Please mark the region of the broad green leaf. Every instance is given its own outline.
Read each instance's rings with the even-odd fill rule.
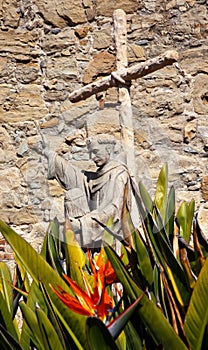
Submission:
[[[129,321],[126,326],[124,330],[126,337],[126,350],[143,350],[142,342],[140,337],[138,331],[136,331],[134,327],[131,322],[132,321]]]
[[[44,350],[54,350],[54,349],[58,350],[62,350],[64,349],[55,330],[52,325],[47,316],[41,309],[37,308],[36,311],[37,318],[39,326],[41,332],[44,345]]]
[[[111,234],[106,230],[105,229],[103,233],[102,240],[107,244],[111,246],[113,246],[114,240],[114,238],[112,234]],[[114,217],[110,217],[107,222],[106,226],[110,229],[113,230],[114,225],[113,218]]]
[[[50,296],[53,306],[55,312],[58,316],[62,323],[68,333],[68,337],[67,338],[73,345],[73,350],[84,350],[86,347],[86,335],[82,336],[85,330],[86,324],[86,317],[77,314],[73,312],[64,305],[57,297],[52,294]],[[75,328],[76,333],[72,333]],[[83,328],[80,330],[81,326]],[[70,337],[71,339],[68,338]]]
[[[130,306],[121,314],[108,326],[108,329],[114,339],[116,339],[122,331],[134,313],[138,306],[140,301],[144,294],[143,294]]]
[[[28,292],[29,292],[30,287],[30,283],[29,279],[28,274],[24,266],[18,258],[17,254],[16,256],[15,254],[15,260],[18,266],[22,281],[24,285],[25,291]],[[22,288],[23,290],[23,286],[19,286]]]
[[[63,304],[58,298],[52,290],[48,284],[52,284],[54,287],[61,286],[64,290],[70,294],[72,294],[71,290],[64,281],[48,264],[25,240],[16,233],[10,227],[0,220],[0,228],[1,232],[12,248],[16,254],[17,254],[18,258],[25,267],[34,280],[37,285],[39,280],[44,282],[47,291],[50,297],[58,315],[67,325],[67,330],[75,343],[78,349],[82,349],[85,344],[86,340],[84,329],[85,329],[86,317],[79,315],[72,311]]]
[[[122,331],[118,338],[115,341],[115,343],[118,348],[118,350],[126,350],[127,348],[126,340],[126,336],[124,331]]]
[[[168,314],[165,301],[164,288],[163,282],[161,276],[161,274],[165,272],[161,272],[157,265],[155,265],[154,268],[154,293],[156,300],[156,304],[160,309],[162,308],[167,319],[169,322]]]
[[[62,242],[60,238],[60,234],[59,223],[57,218],[54,218],[54,219],[49,226],[51,226],[51,232],[50,232],[53,236],[55,244],[55,247],[58,255],[61,260],[63,257],[62,251],[61,248],[61,244]],[[52,223],[52,227],[51,225]]]
[[[5,350],[24,350],[20,345],[16,339],[0,324],[0,349]]]
[[[47,254],[49,255],[49,259],[50,263],[56,272],[60,275],[64,272],[61,263],[62,254],[61,249],[61,243],[59,235],[60,235],[59,230],[59,224],[57,219],[55,218],[49,225],[47,232],[47,237],[46,252],[46,259],[48,262],[48,258]]]
[[[19,304],[25,320],[30,330],[29,334],[31,339],[38,349],[45,350],[44,348],[44,344],[40,328],[38,322],[37,317],[34,311],[29,308],[24,302],[22,302]]]
[[[26,305],[33,311],[35,312],[37,302],[41,309],[47,312],[47,306],[45,302],[44,297],[39,287],[39,284],[37,284],[33,281],[30,288],[29,289],[29,293],[27,299]],[[31,331],[25,319],[23,317],[23,322],[21,335],[20,342],[24,349],[26,350],[30,350],[30,340],[33,336]],[[40,255],[46,260],[47,258],[47,248],[48,234],[48,230],[45,235]],[[27,269],[25,269],[23,264],[21,264],[22,268],[24,268],[25,273]],[[18,267],[20,263],[18,259]]]
[[[27,298],[26,306],[34,312],[35,312],[36,308],[37,303],[41,309],[47,312],[47,306],[45,302],[44,298],[38,284],[34,283],[33,281]],[[25,319],[23,317],[23,323],[20,341],[21,345],[23,346],[25,350],[29,350],[30,348],[30,339],[32,336],[31,331]]]
[[[8,267],[4,262],[0,262],[0,291],[7,305],[9,312],[12,313],[13,296],[12,283],[12,279],[10,271]]]
[[[153,207],[153,202],[148,192],[142,182],[139,182],[139,188],[141,197],[147,211],[152,213]]]
[[[1,292],[0,293],[0,323],[17,341],[18,339],[18,335],[13,322],[12,317],[12,313],[8,308],[7,304]]]
[[[173,287],[178,297],[178,301],[183,305],[187,305],[189,301],[190,296],[190,292],[187,288],[186,281],[186,277],[184,272],[181,266],[175,257],[172,250],[169,245],[166,241],[158,228],[155,223],[150,213],[149,215],[148,213],[146,223],[149,235],[152,245],[159,260],[161,265],[162,265],[164,270],[168,273],[170,279]]]
[[[164,313],[168,321],[169,322],[170,322],[170,318],[167,308],[166,301],[167,301],[165,293],[165,287],[163,281],[163,277],[162,279],[164,272],[162,271],[158,271],[158,276],[159,282],[158,280],[159,286],[159,295],[160,305],[161,303],[160,308],[161,306],[164,311]],[[177,297],[177,294],[176,295]]]
[[[194,213],[195,207],[195,201],[192,199],[188,205],[187,208],[187,226],[186,231],[187,229],[186,234],[186,240],[189,244],[190,240],[191,233],[193,222]]]
[[[108,330],[101,320],[98,319],[94,317],[88,317],[86,325],[86,332],[88,341],[88,345],[90,350],[118,350],[118,349],[113,338]]]
[[[193,200],[192,199],[190,203],[184,202],[181,204],[178,210],[177,214],[177,218],[180,228],[180,234],[186,241],[188,244],[190,241],[191,231],[193,223],[194,210],[195,206],[195,201]]]
[[[175,191],[173,185],[170,189],[168,196],[167,203],[166,213],[165,220],[165,225],[166,231],[168,235],[169,236],[174,234],[174,229],[175,211]]]
[[[50,257],[50,261],[51,265],[56,272],[57,272],[61,277],[64,272],[64,271],[61,265],[59,255],[56,244],[55,245],[55,240],[50,228],[49,227],[48,240],[48,245],[47,245],[49,257]]]
[[[185,319],[184,326],[185,332],[189,342],[191,348],[195,350],[202,350],[202,343],[205,331],[208,324],[208,306],[207,308],[208,302],[208,258],[207,258],[203,267],[199,275],[193,292]]]
[[[150,259],[149,255],[145,246],[138,232],[134,232],[133,234],[133,238],[138,261],[141,272],[144,278],[147,282],[150,287],[153,281],[153,270]]]
[[[154,231],[152,232],[156,233],[160,232],[160,234],[164,239],[165,241],[169,246],[171,249],[171,244],[165,228],[165,225],[163,221],[159,211],[157,207],[155,205],[153,208],[153,213],[152,218],[153,216],[155,220]],[[151,217],[151,212],[150,215]]]
[[[188,205],[187,202],[182,202],[182,203],[179,208],[177,214],[177,218],[180,228],[180,235],[189,243],[187,240],[187,214],[188,208],[187,210]]]
[[[81,288],[85,289],[84,282],[83,280],[81,271],[86,261],[86,257],[75,237],[75,235],[73,231],[68,229],[65,232],[65,238],[64,236],[65,241],[64,245],[66,258],[67,270],[70,274],[71,279],[73,279]]]
[[[46,288],[45,290],[44,284],[40,283],[40,287],[46,303],[48,308],[48,318],[52,324],[58,336],[63,348],[64,349],[66,350],[66,345],[64,339],[65,339],[67,343],[67,336],[64,332],[59,319],[58,318],[53,308],[50,298],[47,293]],[[67,345],[68,349],[70,346],[69,342]]]
[[[159,175],[156,188],[155,199],[154,201],[157,207],[160,212],[163,221],[165,220],[166,208],[167,197],[168,179],[168,167],[167,162],[162,168]]]
[[[181,294],[178,286],[179,285],[179,281],[176,277],[176,275],[174,275],[172,270],[167,264],[166,268],[168,275],[169,278],[172,284],[172,286],[174,290],[176,297],[179,303],[183,306],[184,306],[184,300],[182,298],[182,292]],[[186,305],[188,302],[185,304]]]
[[[181,340],[176,334],[173,329],[165,318],[162,313],[146,295],[144,295],[139,304],[138,313],[139,318],[138,321],[139,323],[141,318],[143,323],[148,330],[157,345],[162,344],[165,350],[173,350],[178,349],[182,350],[187,349],[183,342]],[[142,295],[143,292],[137,286],[130,276],[122,262],[113,250],[109,247],[105,247],[106,253],[120,281],[123,285],[126,292],[133,301],[137,298]]]
[[[33,311],[37,310],[36,309],[36,302],[46,313],[48,309],[48,315],[51,321],[52,316],[51,316],[54,311],[52,308],[48,295],[46,297],[45,295],[46,291],[41,288],[42,284],[40,282],[39,285],[38,285],[33,282],[30,289],[26,305]],[[31,330],[29,328],[25,320],[26,319],[23,319],[23,323],[21,335],[21,343],[25,350],[30,350],[30,338],[32,338]],[[43,244],[41,252],[41,256],[45,259],[47,258],[47,247],[48,235],[48,231],[47,231]],[[59,336],[61,341],[63,341],[63,347],[64,345],[64,341],[62,338],[62,334],[60,334],[59,324],[57,327],[54,325],[54,322],[56,325],[61,321],[57,320],[58,316],[53,316],[56,318],[54,321],[53,325],[56,329],[56,331]]]
[[[156,299],[155,303],[161,310],[161,307],[167,319],[169,322],[169,317],[166,305],[165,298],[165,294],[163,282],[162,278],[163,270],[162,272],[156,264],[154,267],[154,291],[155,299]]]
[[[155,265],[154,268],[153,272],[154,284],[153,283],[154,290],[154,294],[156,298],[157,302],[159,302],[159,286],[160,288],[159,283],[159,273],[157,265]]]

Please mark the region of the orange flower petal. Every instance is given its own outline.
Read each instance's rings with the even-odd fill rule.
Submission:
[[[82,288],[78,284],[65,274],[64,276],[76,296],[76,298],[66,293],[63,289],[59,287],[60,293],[54,288],[52,288],[58,297],[70,308],[74,311],[80,314],[88,316],[96,316],[102,320],[105,321],[109,313],[109,309],[113,309],[113,300],[108,294],[106,288],[105,290],[106,283],[109,284],[113,283],[116,279],[116,275],[114,270],[109,260],[104,263],[104,250],[102,247],[100,253],[97,258],[93,259],[92,258],[88,250],[88,255],[89,261],[91,268],[93,274],[94,286],[93,290],[83,271],[82,272],[83,279],[85,283],[86,292]]]
[[[90,312],[94,311],[94,304],[92,300],[86,292],[82,290],[82,288],[77,285],[76,282],[71,279],[71,278],[66,275],[64,275],[65,278],[70,285],[72,289],[79,301],[82,306],[86,309],[88,309],[92,311]]]
[[[108,294],[105,288],[104,288],[98,304],[96,306],[97,312],[97,316],[103,321],[105,321],[108,315],[109,311],[109,309],[112,309],[113,305],[113,301],[111,297]]]
[[[92,312],[89,310],[84,308],[77,299],[71,296],[67,293],[60,287],[59,288],[61,292],[60,293],[51,285],[50,285],[52,289],[58,297],[67,307],[76,312],[79,314],[86,316],[90,316],[94,315],[94,312]]]
[[[88,249],[88,257],[91,269],[92,269],[93,274],[96,274],[96,269],[92,259],[90,251]]]
[[[93,293],[92,287],[91,286],[84,272],[81,270],[81,272],[83,280],[86,290],[87,293],[89,297],[91,297]]]
[[[98,257],[96,261],[96,265],[100,268],[104,266],[104,249],[102,246]]]

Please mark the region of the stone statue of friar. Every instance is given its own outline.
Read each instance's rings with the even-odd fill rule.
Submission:
[[[48,159],[48,179],[56,179],[65,190],[65,215],[70,221],[75,234],[80,235],[80,243],[82,247],[97,248],[101,247],[102,237],[104,230],[96,220],[106,225],[110,217],[113,218],[113,222],[114,226],[113,230],[121,240],[124,239],[122,231],[121,217],[124,198],[124,190],[127,185],[128,189],[127,205],[132,217],[134,224],[138,222],[138,213],[136,209],[135,199],[133,194],[130,175],[126,165],[113,158],[116,141],[113,136],[104,134],[99,134],[87,140],[87,147],[91,158],[97,167],[97,171],[85,171],[71,164],[69,160],[66,160],[53,151],[46,147],[44,153]]]

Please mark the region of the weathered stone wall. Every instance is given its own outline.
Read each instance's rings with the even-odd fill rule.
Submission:
[[[166,161],[169,165],[169,180],[176,188],[178,201],[194,198],[202,216],[207,217],[208,185],[208,165],[207,161],[208,149],[208,48],[207,44],[208,20],[206,1],[182,0],[161,1],[157,0],[120,0],[114,1],[102,0],[76,0],[72,1],[56,0],[0,0],[0,16],[1,20],[0,35],[0,145],[0,206],[1,218],[14,227],[37,246],[49,221],[56,215],[63,223],[63,191],[55,182],[46,180],[47,163],[41,152],[41,131],[46,136],[51,148],[85,168],[90,165],[85,143],[86,136],[100,132],[114,133],[119,139],[119,122],[117,92],[115,88],[108,90],[105,96],[105,109],[99,109],[99,102],[94,96],[84,101],[73,104],[67,99],[70,92],[107,74],[115,69],[115,54],[112,13],[117,8],[121,8],[127,12],[129,65],[155,56],[169,49],[176,49],[179,53],[179,65],[168,67],[132,82],[131,93],[134,121],[137,180],[142,180],[149,189],[154,189],[159,170]],[[3,240],[0,246],[3,259],[5,252]]]

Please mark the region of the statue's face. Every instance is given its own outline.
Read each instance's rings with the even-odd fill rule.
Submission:
[[[89,149],[90,155],[90,157],[96,165],[98,168],[102,167],[109,161],[110,157],[110,152],[107,144],[100,144],[97,142],[93,142],[90,147]]]

